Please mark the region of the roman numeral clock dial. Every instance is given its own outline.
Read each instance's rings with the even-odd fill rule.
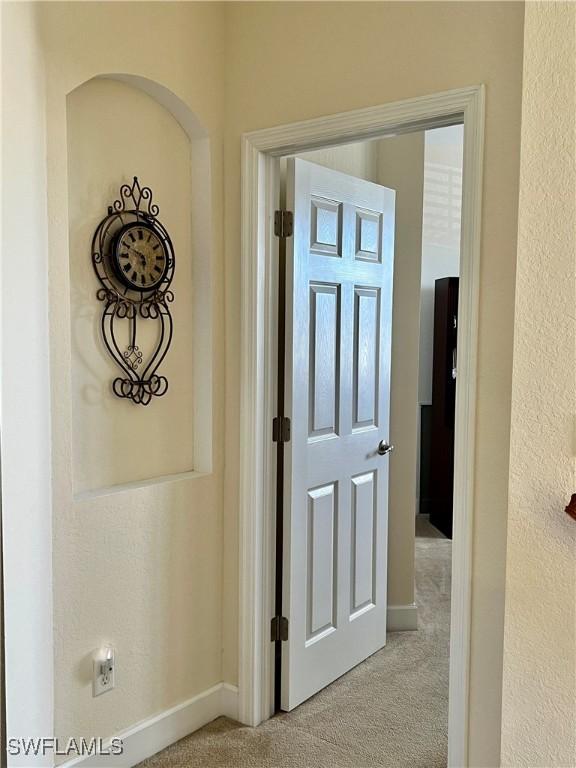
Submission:
[[[126,225],[121,229],[117,236],[112,256],[113,264],[118,279],[130,289],[138,291],[150,291],[159,286],[166,274],[168,263],[166,249],[161,239],[152,226],[139,222]]]

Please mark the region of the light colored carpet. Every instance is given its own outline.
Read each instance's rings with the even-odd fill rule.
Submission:
[[[397,632],[388,634],[387,646],[292,712],[280,714],[256,728],[248,728],[226,718],[219,719],[140,764],[140,768],[372,768],[446,768],[447,754],[448,655],[450,606],[450,564],[451,544],[422,517],[417,521],[416,558],[416,587],[420,629],[416,632]]]

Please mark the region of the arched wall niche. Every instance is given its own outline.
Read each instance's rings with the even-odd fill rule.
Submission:
[[[100,74],[76,86],[66,97],[68,184],[72,411],[72,455],[74,496],[80,498],[212,471],[212,318],[210,142],[205,128],[185,102],[162,84],[134,74]],[[121,184],[131,181],[136,174],[143,185],[151,187],[163,221],[174,240],[176,259],[173,344],[160,370],[169,378],[169,392],[145,408],[113,396],[110,383],[117,372],[100,339],[101,305],[94,296],[97,289],[90,258],[90,241],[95,228],[118,193]],[[141,324],[139,341],[145,348],[150,345],[151,328]]]
[[[185,102],[171,90],[160,83],[145,77],[133,74],[108,73],[96,76],[91,79],[108,79],[118,81],[143,91],[163,107],[175,118],[189,138],[191,142],[207,139],[208,135],[203,125]]]

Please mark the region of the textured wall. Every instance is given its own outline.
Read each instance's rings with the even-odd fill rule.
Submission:
[[[502,765],[542,768],[576,766],[576,525],[562,510],[576,487],[574,425],[576,406],[575,312],[576,220],[576,4],[535,2],[526,5],[518,259],[516,294],[507,564],[502,741]]]
[[[4,616],[6,628],[5,663],[8,734],[50,734],[53,721],[53,658],[52,635],[51,490],[50,393],[48,383],[48,341],[45,89],[42,54],[36,43],[38,31],[35,6],[30,3],[2,3],[2,170],[1,349],[2,509]],[[34,761],[34,765],[49,765],[50,756]],[[26,768],[30,768],[31,758],[25,758]]]
[[[198,171],[192,168],[190,140],[175,118],[159,103],[137,88],[108,79],[91,80],[72,92],[67,99],[67,117],[72,378],[74,493],[187,472],[195,468],[193,449],[193,420],[194,388],[192,350],[194,333],[209,332],[208,324],[195,328],[190,296],[193,289],[191,229],[191,203],[192,177],[199,184]],[[176,254],[176,270],[171,288],[177,298],[171,308],[176,332],[170,349],[158,372],[169,380],[169,392],[146,407],[137,407],[130,401],[111,396],[111,384],[119,370],[102,343],[100,325],[103,306],[94,299],[97,285],[87,247],[109,204],[118,197],[120,182],[130,182],[136,172],[142,185],[151,185],[155,201],[160,207],[160,218],[170,234]],[[156,322],[140,322],[137,327],[137,344],[147,361],[159,337]],[[120,344],[128,344],[128,322],[116,324]],[[137,444],[145,450],[133,450]]]
[[[523,6],[519,3],[232,3],[141,3],[136,14],[133,3],[57,3],[41,3],[42,29],[26,24],[20,63],[11,73],[13,103],[28,96],[20,144],[28,189],[19,188],[21,209],[32,199],[39,222],[43,217],[43,196],[25,196],[43,190],[44,154],[38,155],[44,121],[40,67],[46,77],[49,256],[45,252],[42,232],[27,231],[26,252],[32,254],[38,301],[26,318],[30,353],[24,362],[47,372],[46,340],[35,334],[46,316],[46,274],[49,269],[53,451],[55,663],[57,730],[68,735],[110,734],[220,681],[224,637],[224,679],[234,683],[237,669],[237,531],[239,379],[239,218],[240,136],[243,131],[483,82],[487,85],[487,118],[481,282],[476,513],[474,559],[470,766],[495,766],[499,760],[501,650],[508,473],[508,451],[521,83]],[[91,77],[112,72],[137,74],[167,85],[199,117],[211,140],[214,265],[214,474],[191,481],[194,490],[177,483],[103,497],[97,506],[74,502],[71,466],[70,351],[66,121],[66,95]],[[11,408],[34,389],[23,410],[3,421],[3,441],[21,427],[31,446],[48,448],[45,378],[40,387],[9,391]],[[89,686],[90,653],[102,639],[116,643],[119,654],[117,691],[93,701]],[[47,462],[13,507],[43,536],[47,535]],[[221,140],[226,125],[226,221],[223,227]],[[13,475],[13,502],[23,486],[21,470]],[[226,232],[226,272],[222,260],[223,228]],[[22,438],[13,458],[25,456]],[[224,487],[224,445],[229,446]],[[226,510],[222,559],[222,508]],[[28,681],[39,671],[30,665]]]
[[[41,34],[47,85],[49,272],[52,403],[53,525],[56,732],[61,736],[107,736],[202,692],[222,680],[222,633],[223,381],[222,230],[222,149],[224,58],[224,7],[218,3],[141,3],[135,13],[135,3],[54,3],[41,3]],[[214,441],[212,472],[81,499],[75,498],[73,488],[71,338],[69,247],[69,213],[75,216],[80,199],[69,205],[66,97],[76,88],[96,76],[111,73],[143,76],[169,89],[186,114],[192,113],[210,141],[210,154],[203,193],[210,198],[214,218],[203,223],[208,229],[213,280],[213,359],[206,358],[212,397]],[[161,147],[181,130],[163,109],[141,107],[148,97],[138,93],[127,102],[146,117],[136,122],[132,150],[166,152],[166,164],[174,163],[177,146]],[[95,699],[91,692],[91,655],[104,641],[116,646],[117,682],[115,690]],[[102,83],[74,93],[71,98],[81,110],[83,97],[99,100]],[[141,165],[165,184],[167,169],[143,157]],[[86,187],[99,176],[87,157],[84,169]],[[192,304],[192,294],[182,287],[175,299],[181,305]],[[106,166],[100,150],[93,152],[93,166]],[[111,134],[110,142],[127,140],[120,128]],[[159,439],[169,426],[165,421],[150,439]],[[72,145],[82,120],[72,120]],[[131,447],[136,453],[147,448],[140,440]],[[108,104],[105,114],[112,117],[118,104]],[[103,200],[94,193],[94,204],[100,213]],[[122,412],[126,403],[106,403]],[[182,317],[182,333],[189,333],[186,318]],[[85,258],[90,259],[90,242],[85,242]],[[180,264],[191,255],[180,253]]]
[[[516,246],[523,30],[523,3],[503,2],[243,3],[231,3],[227,12],[226,149],[226,357],[227,361],[226,422],[228,441],[237,446],[239,438],[240,224],[240,137],[242,132],[484,82],[487,88],[486,134],[480,295],[476,472],[472,615],[470,764],[484,767],[498,765],[500,745],[501,679],[512,342]],[[226,486],[224,578],[226,586],[224,618],[225,678],[234,683],[237,673],[237,527],[238,463],[231,461],[226,465]]]

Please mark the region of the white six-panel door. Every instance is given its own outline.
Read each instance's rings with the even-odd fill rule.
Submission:
[[[386,644],[387,535],[389,454],[378,454],[379,441],[389,442],[390,365],[395,191],[297,159],[289,161],[287,177],[287,207],[294,212],[294,236],[287,241],[286,414],[292,419],[292,437],[286,447],[284,525],[283,612],[289,620],[289,637],[282,650],[282,709],[290,710]]]

